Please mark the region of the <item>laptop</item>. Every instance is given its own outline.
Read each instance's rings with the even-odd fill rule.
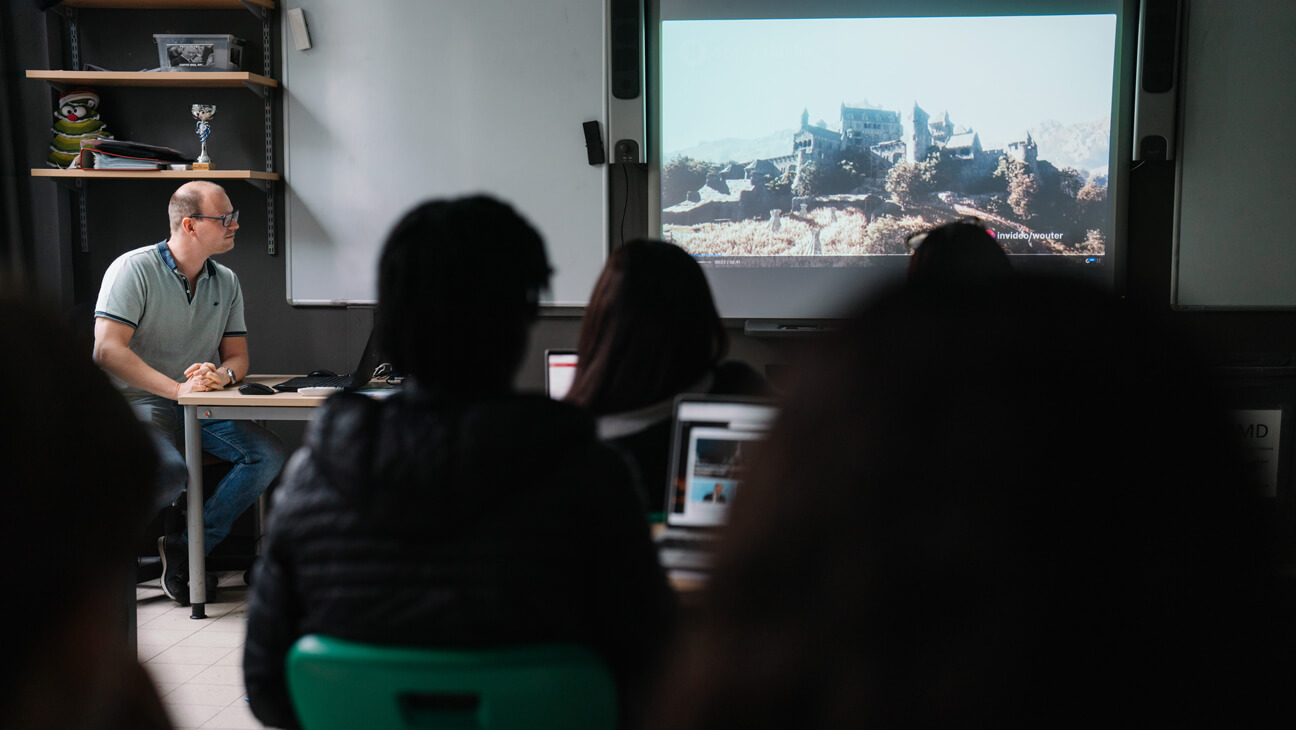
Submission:
[[[366,387],[371,380],[391,374],[391,365],[381,362],[381,355],[377,350],[375,336],[371,331],[357,366],[351,373],[342,375],[319,375],[295,377],[272,386],[278,392],[294,392],[305,387],[338,387],[348,390],[355,390]]]
[[[544,354],[545,360],[545,392],[551,399],[560,400],[564,397],[571,387],[575,373],[577,361],[576,351],[567,349],[547,349]]]
[[[660,561],[668,571],[705,572],[710,568],[717,537],[727,518],[729,507],[748,475],[747,469],[753,452],[768,433],[777,415],[777,408],[771,399],[734,396],[685,395],[677,396],[675,402],[665,520],[665,527],[656,538]]]

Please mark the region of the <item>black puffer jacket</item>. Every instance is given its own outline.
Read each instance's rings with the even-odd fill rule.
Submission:
[[[296,727],[285,684],[284,661],[289,648],[302,634],[319,633],[360,641],[414,645],[467,646],[556,640],[587,643],[605,655],[625,694],[641,687],[665,638],[675,602],[658,561],[630,470],[617,454],[596,441],[592,421],[577,408],[539,396],[511,395],[464,405],[411,388],[382,401],[345,393],[330,399],[286,469],[271,512],[268,538],[253,580],[244,668],[251,709],[262,722],[277,727]]]

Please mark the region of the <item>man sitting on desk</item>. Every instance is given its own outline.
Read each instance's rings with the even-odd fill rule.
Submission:
[[[209,258],[233,249],[238,216],[224,190],[213,182],[193,181],[178,188],[168,205],[170,239],[130,251],[117,258],[106,271],[95,309],[94,360],[107,371],[141,418],[154,426],[153,435],[161,460],[158,510],[175,501],[184,490],[188,473],[178,445],[182,442],[182,410],[177,401],[182,394],[223,389],[247,374],[249,362],[242,292],[234,272]],[[251,422],[208,420],[202,426],[202,449],[234,465],[204,505],[204,549],[208,552],[227,536],[236,518],[254,503],[278,473],[285,459],[285,449],[275,434]],[[188,534],[184,531],[158,539],[164,567],[162,586],[166,594],[183,605],[187,603]]]

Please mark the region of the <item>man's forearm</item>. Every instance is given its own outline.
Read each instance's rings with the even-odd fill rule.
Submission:
[[[104,369],[132,386],[172,400],[177,400],[180,383],[151,367],[129,348],[111,347],[96,347],[94,360]]]
[[[232,371],[236,382],[245,378],[249,373],[250,361],[248,355],[234,355],[227,358],[223,359],[219,365],[220,368],[227,368]]]

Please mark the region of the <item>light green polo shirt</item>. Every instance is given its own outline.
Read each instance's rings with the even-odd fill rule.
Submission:
[[[219,343],[223,337],[245,337],[244,304],[237,276],[228,268],[209,258],[194,282],[186,282],[167,244],[163,241],[122,254],[109,267],[105,273],[95,308],[95,317],[103,317],[127,324],[135,329],[129,347],[148,365],[177,381],[183,380],[184,369],[195,363],[206,362],[219,363]],[[112,380],[128,398],[149,395],[146,391],[132,387],[110,373]]]

